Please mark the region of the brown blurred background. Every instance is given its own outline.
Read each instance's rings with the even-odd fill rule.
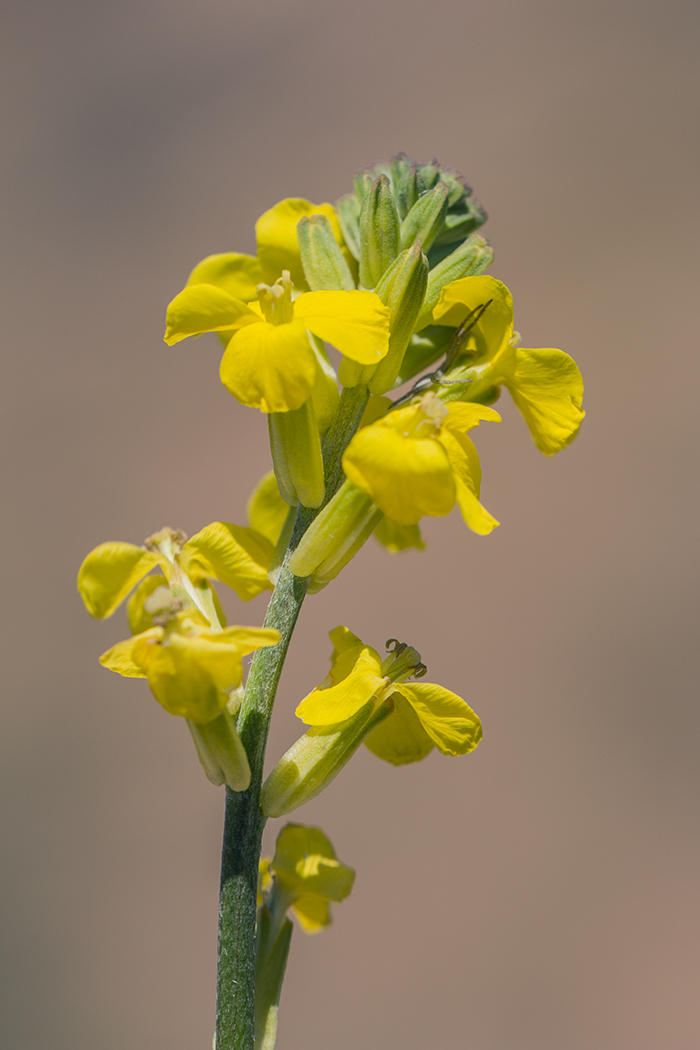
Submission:
[[[503,524],[488,540],[469,534],[457,517],[426,522],[427,552],[390,557],[372,541],[335,585],[307,601],[279,696],[269,755],[274,761],[299,733],[293,706],[327,672],[328,630],[341,622],[378,647],[391,635],[420,647],[432,678],[465,695],[484,719],[485,739],[475,755],[394,769],[363,750],[327,792],[295,816],[323,827],[357,875],[356,890],[321,937],[295,936],[282,1005],[279,1050],[427,1050],[695,1050],[700,1046],[697,648],[697,477],[698,7],[689,0],[530,0],[323,3],[319,0],[5,1],[3,18],[4,480],[1,1047],[15,1050],[209,1050],[213,1025],[218,871],[223,798],[201,775],[185,726],[159,709],[143,683],[122,681],[97,666],[97,655],[125,633],[122,611],[104,625],[90,621],[75,592],[75,573],[85,552],[107,538],[135,541],[166,523],[193,532],[213,519],[243,522],[246,496],[269,462],[264,420],[237,405],[218,383],[215,341],[167,349],[162,342],[164,308],[196,261],[209,252],[254,249],[254,218],[285,195],[331,201],[347,190],[353,169],[400,150],[462,168],[492,216],[485,230],[497,253],[493,273],[511,285],[525,345],[563,347],[581,363],[589,417],[576,444],[551,460],[538,454],[507,395],[500,401],[505,420],[476,434],[484,471],[483,500]],[[261,622],[264,602],[228,603],[233,621]]]

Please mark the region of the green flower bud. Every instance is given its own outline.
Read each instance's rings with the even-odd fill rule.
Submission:
[[[393,189],[396,196],[398,186],[404,175],[417,163],[409,158],[406,153],[402,151],[389,159],[389,171]]]
[[[308,398],[299,409],[268,414],[270,441],[274,469],[280,493],[285,501],[292,505],[298,502],[307,507],[320,507],[325,495],[321,441],[312,399]]]
[[[431,190],[420,196],[401,224],[400,233],[400,248],[405,249],[418,240],[422,242],[423,250],[427,252],[435,239],[442,229],[447,211],[449,194],[449,188],[446,183],[440,182]]]
[[[493,263],[493,251],[484,238],[475,234],[470,237],[430,271],[423,305],[415,327],[418,332],[432,322],[432,312],[438,301],[443,288],[454,281],[469,276],[476,276],[484,272]]]
[[[396,198],[400,219],[404,219],[421,196],[426,192],[428,188],[414,161],[396,184]]]
[[[392,712],[394,704],[392,699],[378,700],[373,698],[347,721],[330,726],[312,727],[289,749],[272,771],[263,785],[261,793],[261,807],[266,817],[278,817],[291,812],[319,794],[335,778],[372,730]]]
[[[428,260],[423,252],[419,241],[401,253],[377,285],[376,293],[391,312],[389,348],[386,357],[377,365],[369,384],[370,392],[378,396],[391,389],[398,374],[402,360],[421,310],[428,282]]]
[[[217,786],[225,783],[234,791],[245,791],[250,783],[250,770],[246,753],[238,734],[232,716],[227,710],[205,725],[188,719],[187,722],[202,766],[208,779]]]
[[[355,193],[349,193],[340,198],[335,204],[335,211],[346,245],[356,260],[360,259],[360,230],[359,223],[361,207],[360,201]]]
[[[448,210],[442,230],[434,241],[436,247],[457,242],[462,240],[485,223],[488,217],[480,202],[474,198],[469,198],[462,201],[455,207]]]
[[[297,236],[304,273],[311,290],[354,290],[355,284],[340,247],[334,235],[330,222],[325,216],[319,214],[302,218],[297,225]]]
[[[382,174],[373,183],[363,202],[360,218],[360,284],[367,289],[373,289],[399,253],[399,219],[390,184],[389,178]]]
[[[369,521],[377,514],[377,509],[369,497],[352,484],[346,481],[310,525],[290,559],[289,566],[294,574],[301,577],[310,576],[322,567],[327,571],[347,553],[365,532]]]

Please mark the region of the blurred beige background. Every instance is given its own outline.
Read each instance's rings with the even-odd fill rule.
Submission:
[[[274,761],[299,733],[292,708],[327,671],[327,630],[343,622],[376,646],[395,635],[420,647],[432,678],[463,694],[484,718],[485,740],[473,756],[394,769],[363,750],[328,791],[296,816],[326,829],[343,860],[358,868],[356,890],[321,937],[295,936],[282,1006],[279,1050],[427,1050],[695,1050],[700,1044],[698,867],[697,547],[698,7],[689,0],[356,1],[136,0],[117,2],[7,0],[3,10],[3,481],[2,958],[0,1046],[12,1050],[209,1050],[213,1023],[218,871],[223,798],[202,776],[184,725],[161,711],[143,683],[122,681],[98,667],[97,655],[125,633],[122,612],[103,625],[90,621],[75,592],[76,569],[88,549],[108,538],[138,541],[165,523],[193,532],[215,518],[243,522],[246,496],[268,463],[264,420],[236,404],[219,384],[214,341],[167,349],[161,341],[165,306],[195,262],[210,251],[252,250],[254,218],[286,194],[331,201],[347,190],[353,169],[402,149],[462,168],[492,216],[485,230],[497,253],[493,273],[510,284],[525,345],[563,347],[579,361],[586,381],[588,418],[576,444],[550,461],[538,454],[506,394],[501,425],[480,428],[484,504],[504,523],[490,539],[475,538],[455,517],[426,523],[427,552],[390,557],[372,541],[336,584],[307,602],[281,688],[270,749]],[[265,604],[228,604],[234,621],[260,622]]]

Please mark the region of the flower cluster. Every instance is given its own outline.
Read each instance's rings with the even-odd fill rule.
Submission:
[[[248,526],[216,521],[189,538],[166,527],[140,545],[104,542],[87,556],[78,575],[78,590],[91,615],[108,618],[125,599],[131,635],[102,654],[102,665],[128,678],[144,678],[163,709],[186,720],[207,778],[227,788],[229,804],[242,806],[231,826],[239,856],[222,885],[222,971],[237,952],[224,947],[246,924],[228,922],[228,880],[240,879],[237,902],[249,895],[255,871],[249,868],[266,819],[291,813],[328,786],[362,745],[393,766],[420,761],[435,749],[444,756],[466,756],[481,740],[481,721],[464,699],[442,686],[423,682],[426,668],[416,648],[390,638],[385,658],[345,627],[333,629],[330,675],[296,707],[305,730],[262,782],[265,744],[278,679],[302,599],[331,583],[372,534],[391,552],[424,547],[419,524],[423,517],[444,517],[457,507],[469,530],[484,537],[500,524],[481,501],[482,464],[470,433],[481,424],[501,421],[493,405],[505,387],[541,453],[552,456],[573,441],[583,420],[581,375],[574,361],[560,349],[524,349],[514,326],[512,295],[503,283],[485,274],[494,254],[479,232],[487,216],[461,175],[433,161],[423,165],[402,154],[357,173],[352,190],[333,205],[289,197],[268,210],[256,223],[257,255],[227,252],[209,256],[197,264],[167,310],[165,341],[169,345],[214,332],[223,345],[219,373],[222,384],[240,404],[267,416],[273,470],[264,476],[248,501]],[[308,933],[329,925],[329,903],[348,896],[355,873],[338,861],[329,840],[317,829],[287,824],[278,837],[275,857],[261,862],[256,936],[254,1045],[270,1049],[274,1044],[279,998],[291,935],[290,910]],[[273,589],[264,626],[227,626],[215,584],[226,584],[243,602]],[[224,1010],[217,1027],[218,1050],[229,1050],[232,1023]],[[243,658],[255,653],[245,689]]]

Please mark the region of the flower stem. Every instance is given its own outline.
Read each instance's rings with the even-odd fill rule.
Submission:
[[[234,792],[226,787],[226,796],[220,891],[216,1042],[216,1050],[254,1050],[255,943],[258,867],[265,819],[259,804],[266,744],[276,692],[290,641],[310,580],[295,576],[288,567],[289,558],[318,511],[299,507],[293,532],[265,617],[264,626],[276,628],[281,635],[278,645],[257,650],[252,660],[243,700],[238,716],[237,729],[247,754],[251,772],[251,784],[245,792]],[[325,442],[324,459],[327,501],[343,481],[342,454],[358,426],[368,399],[367,386],[344,389]]]

